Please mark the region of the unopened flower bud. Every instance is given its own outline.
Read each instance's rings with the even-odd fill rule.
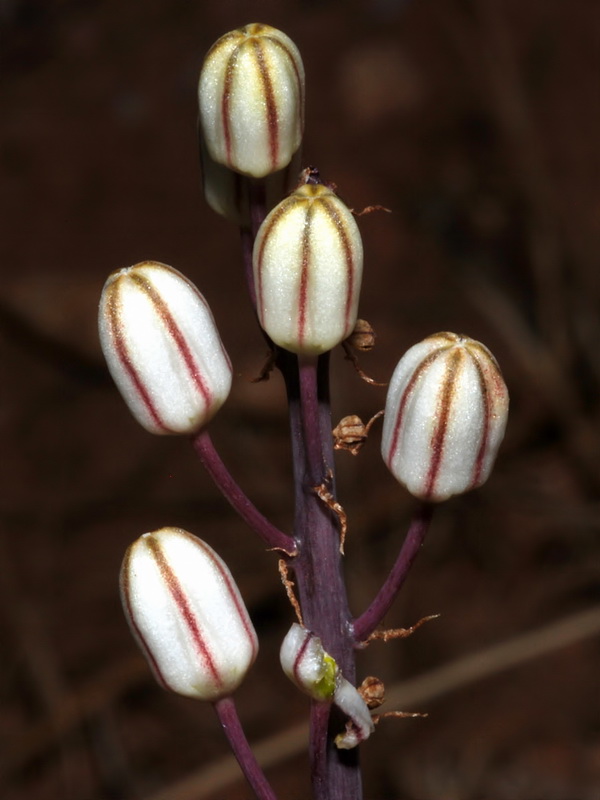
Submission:
[[[430,501],[441,501],[479,486],[487,480],[505,432],[509,402],[507,389],[497,362],[485,346],[467,337],[449,333],[439,333],[427,338],[410,349],[398,363],[389,386],[382,437],[382,454],[385,462],[395,477],[415,496]]]
[[[362,274],[363,250],[359,231],[351,212],[332,190],[322,184],[307,184],[301,186],[274,208],[261,225],[254,244],[253,263],[259,321],[270,338],[278,345],[297,354],[316,355],[330,350],[352,333],[356,322]]]
[[[351,749],[369,737],[375,728],[367,705],[359,692],[342,674],[333,658],[324,650],[320,637],[295,622],[283,641],[280,652],[280,660],[284,672],[295,685],[315,700],[333,702],[348,718],[345,732],[338,735],[335,740],[336,746],[341,749]]]
[[[148,661],[157,680],[163,687],[179,694],[203,700],[214,701],[229,695],[238,687],[255,658],[258,650],[257,637],[238,589],[225,563],[208,545],[188,532],[175,528],[165,528],[143,535],[129,547],[122,566],[120,582],[122,602],[130,628]]]
[[[163,264],[149,261],[116,271],[109,276],[102,293],[99,312],[99,329],[101,344],[111,375],[135,418],[150,432],[158,434],[180,434],[195,433],[209,421],[227,398],[231,384],[231,365],[223,346],[207,303],[195,286],[177,270]]]
[[[304,118],[304,70],[300,54],[294,43],[282,32],[267,25],[255,23],[242,27],[223,36],[209,50],[201,71],[198,91],[202,134],[209,154],[214,161],[240,173],[259,178],[282,169],[289,163],[301,144]]]

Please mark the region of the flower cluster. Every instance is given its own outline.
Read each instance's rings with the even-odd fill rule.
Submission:
[[[280,649],[282,671],[322,710],[334,703],[347,718],[346,730],[331,739],[338,749],[351,749],[369,737],[375,725],[363,696],[344,675],[353,676],[354,666],[345,654],[367,643],[396,594],[425,532],[408,537],[384,587],[361,618],[349,617],[335,537],[334,514],[345,536],[345,514],[335,499],[333,473],[324,441],[326,391],[319,357],[341,344],[368,351],[375,343],[370,324],[357,319],[363,269],[363,244],[353,213],[313,169],[298,175],[304,119],[304,70],[298,49],[284,33],[264,24],[251,24],[226,34],[209,49],[199,79],[200,129],[204,192],[210,206],[253,234],[244,256],[258,320],[277,357],[287,350],[296,357],[275,358],[285,377],[294,414],[293,438],[298,530],[290,537],[264,519],[233,480],[207,440],[206,427],[229,396],[233,370],[208,304],[193,283],[174,268],[149,260],[111,273],[103,289],[99,312],[100,341],[111,375],[135,419],[152,434],[188,434],[213,478],[243,518],[258,530],[271,547],[283,551],[299,585],[301,601],[311,603],[317,591],[336,595],[327,580],[335,581],[341,613],[327,630],[320,631],[319,604],[312,605],[311,628],[293,624]],[[227,566],[209,545],[182,529],[169,527],[141,535],[128,549],[121,570],[121,596],[127,620],[160,685],[179,694],[211,702],[229,716],[229,701],[257,656],[258,642],[250,617]],[[482,485],[489,475],[504,435],[508,411],[508,393],[497,362],[485,346],[467,336],[438,332],[410,348],[396,365],[387,394],[381,445],[382,458],[396,479],[420,500],[427,517],[433,504]],[[337,445],[357,455],[378,413],[366,427],[356,415],[347,416],[334,431]],[[259,797],[273,798],[233,732],[232,746]],[[326,556],[311,555],[309,545],[325,541],[334,549]],[[289,581],[286,585],[299,619],[303,618]],[[339,657],[342,668],[326,650],[322,641]],[[329,755],[314,759],[323,769]],[[320,740],[328,737],[327,720]],[[323,483],[308,482],[317,474]]]

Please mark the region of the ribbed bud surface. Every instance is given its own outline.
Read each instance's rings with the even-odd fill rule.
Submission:
[[[301,144],[304,120],[304,70],[300,54],[293,42],[282,32],[267,25],[254,23],[233,31],[220,38],[208,52],[201,71],[198,91],[202,134],[209,154],[214,161],[249,176],[260,178],[286,167]]]
[[[489,476],[506,427],[509,400],[506,386],[496,360],[485,346],[470,338],[450,333],[439,333],[410,348],[397,365],[388,389],[382,438],[382,458],[396,478],[415,496],[430,501],[441,501],[481,485]]]
[[[300,187],[273,209],[259,229],[253,250],[253,263],[259,321],[272,340],[282,347],[297,354],[314,355],[329,351],[352,333],[356,322],[362,274],[363,252],[361,237],[353,215],[332,190],[323,185],[306,184]]]
[[[100,341],[111,375],[135,418],[150,432],[158,434],[183,434],[196,432],[208,422],[227,398],[231,384],[231,365],[221,341],[208,305],[196,287],[177,270],[157,262],[142,262],[134,266],[111,273],[105,285],[100,302],[99,317]]]
[[[123,562],[120,581],[122,602],[128,622],[158,681],[163,687],[177,693],[203,700],[214,701],[232,693],[241,682],[256,656],[258,649],[257,637],[238,589],[225,563],[205,542],[178,528],[164,528],[143,535],[130,546]]]

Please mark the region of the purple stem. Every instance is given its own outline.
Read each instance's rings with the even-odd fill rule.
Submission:
[[[324,482],[333,494],[333,453],[328,388],[328,357],[323,355],[319,360],[305,361],[298,370],[296,357],[279,349],[277,363],[285,378],[289,405],[295,490],[295,511],[294,534],[300,553],[288,562],[294,571],[298,595],[306,627],[320,637],[326,650],[336,661],[346,679],[355,682],[355,657],[352,624],[342,572],[337,519],[315,492],[315,487]],[[359,800],[363,796],[357,750],[339,750],[334,743],[335,736],[344,730],[345,717],[327,703],[312,702],[311,707],[310,738],[311,770],[314,800]]]
[[[288,554],[295,552],[296,546],[293,538],[281,531],[262,515],[241,489],[224,464],[215,448],[207,431],[203,430],[192,438],[192,444],[196,453],[216,485],[237,513],[266,543],[269,547],[281,550]]]
[[[278,800],[259,765],[246,738],[232,697],[226,697],[214,702],[214,708],[233,752],[248,782],[252,788],[258,800]]]
[[[266,200],[264,182],[243,178],[247,181],[247,185],[250,207],[250,227],[241,227],[241,241],[245,275],[252,306],[255,312],[257,303],[254,279],[253,262],[252,258],[254,241],[259,228],[266,215]]]
[[[407,576],[413,562],[425,538],[433,512],[433,504],[422,503],[413,516],[410,526],[395,563],[386,580],[367,610],[355,620],[353,626],[354,637],[357,645],[365,641],[381,622],[395,599]]]
[[[260,226],[264,220],[267,214],[266,205],[266,190],[264,181],[258,180],[250,180],[249,194],[251,225],[252,239],[254,240]]]
[[[244,268],[246,283],[253,309],[256,311],[256,292],[254,280],[252,257],[254,237],[251,230],[246,227],[242,227],[240,233],[241,237],[242,251],[244,255]]]
[[[329,703],[312,700],[310,716],[310,738],[311,746],[310,750],[313,798],[328,798],[327,773],[328,730],[331,707]]]
[[[329,396],[329,360],[327,355],[303,363],[300,369],[296,355],[275,347],[276,363],[284,378],[288,397],[295,493],[294,542],[298,548],[298,554],[287,562],[293,570],[305,625],[320,637],[326,650],[333,656],[346,679],[355,683],[355,656],[352,624],[342,572],[337,519],[315,493],[315,487],[325,482],[333,495],[335,488],[333,450]],[[338,750],[334,744],[334,737],[344,730],[345,719],[331,704],[312,702],[311,710],[309,753],[314,800],[362,800],[362,781],[356,750]],[[250,195],[252,231],[242,235],[246,275],[251,276],[253,239],[265,214],[264,198],[256,192]]]
[[[300,422],[310,479],[315,486],[322,480],[325,462],[320,425],[320,414],[317,384],[318,356],[300,357],[298,361],[300,398]]]

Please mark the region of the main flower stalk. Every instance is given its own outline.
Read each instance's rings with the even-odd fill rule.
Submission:
[[[286,382],[289,408],[295,492],[294,536],[299,554],[288,562],[293,569],[304,624],[320,637],[326,650],[335,660],[349,682],[355,681],[354,640],[352,622],[342,570],[339,532],[337,518],[315,491],[322,485],[333,495],[335,490],[335,472],[332,443],[329,392],[329,359],[327,355],[298,363],[298,358],[280,349],[277,362]],[[314,700],[311,707],[310,734],[310,752],[314,800],[361,800],[362,785],[356,750],[339,750],[333,740],[344,728],[344,718],[330,704]]]

